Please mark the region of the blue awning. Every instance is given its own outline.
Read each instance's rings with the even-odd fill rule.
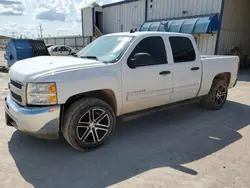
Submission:
[[[219,19],[218,14],[212,14],[214,15],[201,16],[189,18],[181,19],[166,20],[154,22],[147,22],[142,25],[140,29],[140,31],[161,31],[172,32],[185,33],[194,34],[205,33],[209,33],[220,30],[220,23]]]
[[[160,22],[153,22],[150,26],[148,30],[149,31],[158,31],[158,29],[161,24]]]
[[[140,31],[148,31],[149,27],[153,24],[150,22],[146,22],[148,23],[145,23],[141,26]]]

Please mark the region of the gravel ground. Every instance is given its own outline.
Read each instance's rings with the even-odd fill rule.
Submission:
[[[74,150],[62,139],[54,141],[42,140],[20,133],[13,128],[5,126],[4,115],[4,97],[7,93],[7,74],[0,72],[0,187],[8,188],[33,187],[43,188],[62,187],[68,188],[72,187],[91,187],[95,188],[102,187],[136,187],[140,188],[155,187],[163,187],[204,188],[208,187],[215,188],[241,187],[245,188],[250,187],[250,126],[250,71],[244,71],[240,76],[240,80],[237,86],[231,90],[225,107],[219,111],[208,111],[196,104],[192,104],[177,108],[159,110],[119,123],[113,137],[107,145],[94,151],[82,153]]]

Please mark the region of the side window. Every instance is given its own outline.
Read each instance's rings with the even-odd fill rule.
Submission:
[[[196,57],[196,54],[192,43],[190,39],[186,37],[170,37],[169,39],[173,54],[174,63],[179,63],[195,61]]]
[[[153,59],[153,60],[152,64],[146,64],[143,66],[162,64],[166,64],[167,62],[167,58],[165,46],[163,39],[159,36],[154,36],[152,37],[148,37],[141,40],[135,48],[131,54],[129,59],[134,57],[135,54],[140,53],[147,53],[151,55]]]
[[[58,52],[60,47],[55,47],[57,48],[53,48],[55,49],[52,51],[57,52]]]
[[[61,48],[61,51],[67,51],[67,50],[63,45]]]

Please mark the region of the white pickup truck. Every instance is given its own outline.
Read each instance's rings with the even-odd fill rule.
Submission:
[[[68,143],[76,149],[81,150],[97,147],[104,143],[111,135],[115,128],[117,116],[154,107],[160,106],[192,99],[199,99],[205,107],[215,110],[221,109],[227,99],[228,89],[234,87],[237,81],[239,58],[234,56],[200,56],[195,40],[191,35],[185,34],[161,32],[136,32],[132,33],[118,33],[103,36],[97,39],[79,52],[76,57],[37,57],[17,62],[12,66],[9,73],[10,77],[9,86],[10,92],[6,100],[6,121],[7,125],[13,126],[19,130],[41,138],[54,139],[59,137],[61,131]]]

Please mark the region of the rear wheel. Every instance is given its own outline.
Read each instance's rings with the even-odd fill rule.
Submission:
[[[208,95],[204,96],[202,100],[201,101],[202,105],[207,108],[213,110],[217,110],[221,109],[224,105],[227,99],[228,91],[228,86],[225,80],[215,80],[210,90]]]
[[[98,147],[108,140],[115,127],[115,116],[114,112],[110,106],[105,102],[98,99],[91,98],[87,98],[83,99],[77,101],[70,106],[67,110],[64,119],[64,123],[62,131],[64,136],[68,143],[76,149],[79,150],[89,149]]]

